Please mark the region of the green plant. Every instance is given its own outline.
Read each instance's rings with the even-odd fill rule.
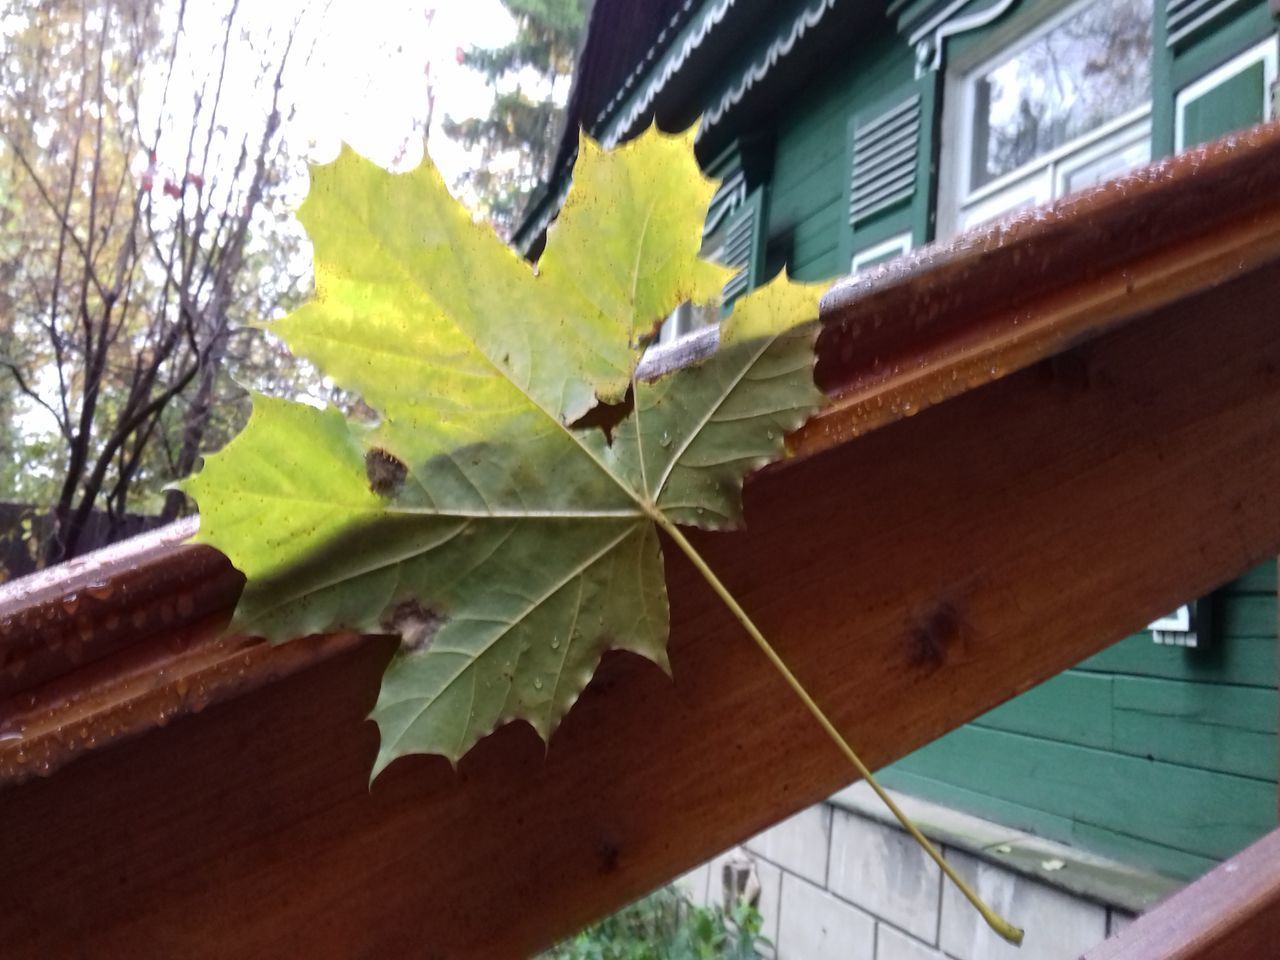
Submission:
[[[718,906],[706,907],[689,903],[673,888],[667,887],[652,894],[595,924],[541,955],[540,960],[756,960],[769,955],[771,944],[761,933],[762,918],[755,906],[741,900],[728,912]]]

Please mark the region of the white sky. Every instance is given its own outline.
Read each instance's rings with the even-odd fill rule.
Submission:
[[[445,136],[441,125],[447,115],[459,120],[487,114],[494,95],[481,74],[458,63],[458,53],[473,46],[496,47],[512,40],[516,25],[499,0],[279,0],[269,3],[241,0],[236,17],[218,116],[231,131],[260,129],[270,97],[269,82],[294,22],[297,28],[283,89],[283,102],[297,111],[286,132],[292,153],[318,163],[334,159],[343,141],[377,163],[399,169],[412,168],[421,158],[422,126],[428,112],[428,83],[436,93],[429,152],[451,185],[469,166],[466,148]],[[230,0],[187,5],[179,51],[180,63],[169,91],[169,136],[162,135],[159,162],[163,174],[181,173],[186,157],[186,130],[196,89],[216,79]],[[163,90],[164,63],[157,63],[144,88],[143,116],[154,116]],[[162,8],[162,31],[171,36],[176,26],[176,2]],[[225,163],[233,164],[240,137],[230,135]]]
[[[436,98],[430,153],[450,184],[467,168],[466,150],[443,135],[440,125],[446,115],[459,119],[486,114],[494,96],[480,74],[457,63],[457,51],[471,46],[494,47],[507,43],[514,37],[514,22],[498,0],[335,0],[328,9],[314,53],[304,71],[294,76],[300,128],[316,145],[311,159],[322,162],[336,155],[340,141],[346,141],[359,152],[380,163],[389,165],[407,140],[417,139],[413,122],[422,120],[426,111],[425,65],[430,62]],[[414,150],[404,156],[404,166],[413,166],[421,155]]]

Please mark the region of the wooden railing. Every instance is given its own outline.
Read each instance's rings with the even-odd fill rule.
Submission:
[[[546,751],[523,725],[502,728],[453,769],[437,757],[400,761],[369,787],[377,733],[365,721],[392,645],[386,637],[323,636],[276,647],[219,633],[239,593],[241,578],[215,550],[182,544],[190,525],[163,531],[0,589],[0,923],[4,956],[114,956],[521,957],[846,784],[852,774],[731,619],[675,552],[668,551],[674,681],[632,656],[611,655]],[[824,301],[819,376],[833,403],[791,439],[794,458],[751,479],[746,490],[747,531],[694,539],[827,711],[875,767],[897,758],[1122,637],[1158,614],[1280,552],[1280,130],[1263,127],[1041,211],[917,253],[866,281],[841,283]]]
[[[1088,953],[1083,960],[1259,960],[1280,956],[1280,830],[1273,832],[1157,906],[1113,938]]]

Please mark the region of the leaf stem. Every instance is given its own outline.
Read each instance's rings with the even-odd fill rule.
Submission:
[[[835,744],[903,827],[934,861],[979,913],[990,928],[1007,941],[1020,946],[1024,932],[992,910],[942,856],[881,786],[871,772],[817,704],[731,594],[672,521],[655,508],[650,512],[653,519],[676,543],[728,608]]]

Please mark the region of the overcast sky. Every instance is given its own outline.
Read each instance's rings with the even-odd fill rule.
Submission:
[[[486,114],[493,94],[477,72],[457,64],[457,51],[473,45],[491,47],[507,43],[514,35],[514,23],[499,0],[335,0],[326,12],[317,47],[303,74],[297,77],[300,127],[316,144],[314,160],[326,160],[335,155],[340,141],[346,141],[363,154],[385,165],[393,160],[407,139],[415,139],[414,120],[420,122],[426,111],[425,65],[430,62],[436,98],[433,134],[430,143],[432,158],[452,184],[468,166],[463,147],[443,136],[439,125],[447,114],[459,119]],[[404,159],[412,167],[419,155],[413,152]]]
[[[320,163],[333,159],[344,141],[377,163],[403,169],[416,165],[421,157],[422,126],[428,111],[428,84],[436,91],[429,151],[451,185],[470,166],[466,149],[443,135],[442,122],[447,115],[460,119],[487,114],[494,94],[482,75],[458,63],[458,53],[473,46],[496,47],[512,40],[516,25],[499,0],[279,0],[269,3],[240,0],[225,72],[218,81],[227,13],[233,0],[186,5],[176,73],[166,88],[166,62],[158,59],[143,86],[144,116],[154,115],[163,96],[168,96],[169,137],[161,136],[160,163],[181,175],[186,155],[190,105],[198,88],[221,82],[219,117],[231,132],[260,129],[270,102],[270,82],[291,32],[295,35],[282,93],[283,104],[297,111],[286,130],[292,153]],[[170,36],[177,27],[178,3],[162,6],[162,31]],[[225,163],[233,164],[240,137],[231,135]]]

